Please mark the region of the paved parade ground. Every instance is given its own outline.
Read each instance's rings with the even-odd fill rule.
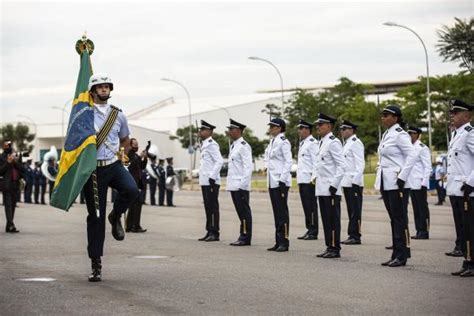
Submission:
[[[381,201],[375,196],[366,196],[364,200],[362,245],[342,246],[342,259],[323,259],[314,257],[325,249],[321,221],[319,241],[302,241],[295,239],[304,233],[303,214],[298,195],[290,192],[290,251],[285,253],[267,252],[266,248],[274,244],[273,218],[268,193],[250,193],[254,222],[252,247],[232,247],[227,245],[238,237],[238,220],[228,193],[221,191],[221,241],[209,243],[196,241],[204,234],[204,211],[200,192],[181,191],[175,195],[176,208],[144,205],[141,225],[149,231],[143,234],[127,234],[124,242],[113,241],[108,223],[101,284],[86,281],[91,267],[86,250],[85,206],[77,204],[67,213],[45,205],[19,204],[15,221],[19,234],[0,233],[0,315],[53,314],[73,315],[84,314],[214,314],[321,314],[472,314],[474,278],[453,277],[450,272],[460,269],[462,259],[444,256],[444,252],[451,251],[454,245],[454,227],[450,206],[433,206],[435,198],[430,196],[431,222],[431,240],[412,240],[412,258],[404,268],[381,267],[380,263],[389,259],[390,251],[384,249],[391,241],[388,217]],[[346,237],[347,215],[344,205],[342,212],[343,241]],[[53,278],[52,282],[30,282],[20,280],[30,278]],[[410,209],[410,228],[413,233],[413,217]],[[3,228],[5,224],[3,215],[0,223]]]

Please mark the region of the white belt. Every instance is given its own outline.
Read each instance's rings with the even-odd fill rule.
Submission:
[[[119,158],[115,157],[109,160],[97,160],[97,167],[104,167],[109,165],[112,164],[118,160],[118,159]]]

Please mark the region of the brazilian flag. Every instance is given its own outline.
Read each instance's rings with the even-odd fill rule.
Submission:
[[[96,137],[94,125],[94,105],[92,97],[88,91],[88,84],[92,71],[90,56],[94,48],[93,42],[83,36],[82,40],[77,41],[76,45],[76,49],[80,56],[80,68],[72,107],[70,114],[67,132],[64,147],[61,153],[58,173],[56,178],[51,200],[51,205],[67,211],[80,193],[84,185],[96,168],[96,158],[97,154],[96,143]]]

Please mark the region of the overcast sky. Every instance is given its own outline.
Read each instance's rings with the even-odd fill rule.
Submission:
[[[183,91],[175,85],[160,81],[163,76],[179,80],[188,87],[192,97],[205,97],[250,94],[257,90],[279,88],[279,80],[275,71],[267,64],[248,60],[247,56],[259,56],[270,60],[279,67],[286,87],[327,85],[335,83],[342,75],[363,82],[411,80],[426,73],[424,55],[420,42],[414,35],[403,29],[381,25],[386,21],[394,21],[411,27],[424,39],[428,50],[432,75],[455,73],[458,69],[456,63],[443,63],[436,53],[437,31],[443,24],[453,25],[454,17],[469,18],[474,13],[473,0],[450,1],[359,2],[334,2],[291,3],[255,2],[198,3],[106,2],[17,2],[1,1],[1,67],[0,122],[18,121],[18,114],[29,115],[38,123],[60,122],[62,112],[51,110],[52,105],[61,107],[73,96],[80,58],[73,46],[85,31],[94,42],[96,49],[92,56],[94,72],[108,72],[116,84],[111,101],[129,113],[168,97],[183,98]]]

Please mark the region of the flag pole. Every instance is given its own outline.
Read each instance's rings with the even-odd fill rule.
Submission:
[[[96,211],[96,217],[100,219],[100,209],[98,192],[97,177],[97,169],[95,169],[91,175],[92,179],[93,189],[94,204]],[[90,39],[88,43],[87,32],[88,31],[84,31],[84,33],[82,37],[82,43],[83,47],[87,50],[89,57],[90,72],[92,76],[93,72],[92,63],[90,59],[90,56],[94,48],[94,47],[89,44]]]

